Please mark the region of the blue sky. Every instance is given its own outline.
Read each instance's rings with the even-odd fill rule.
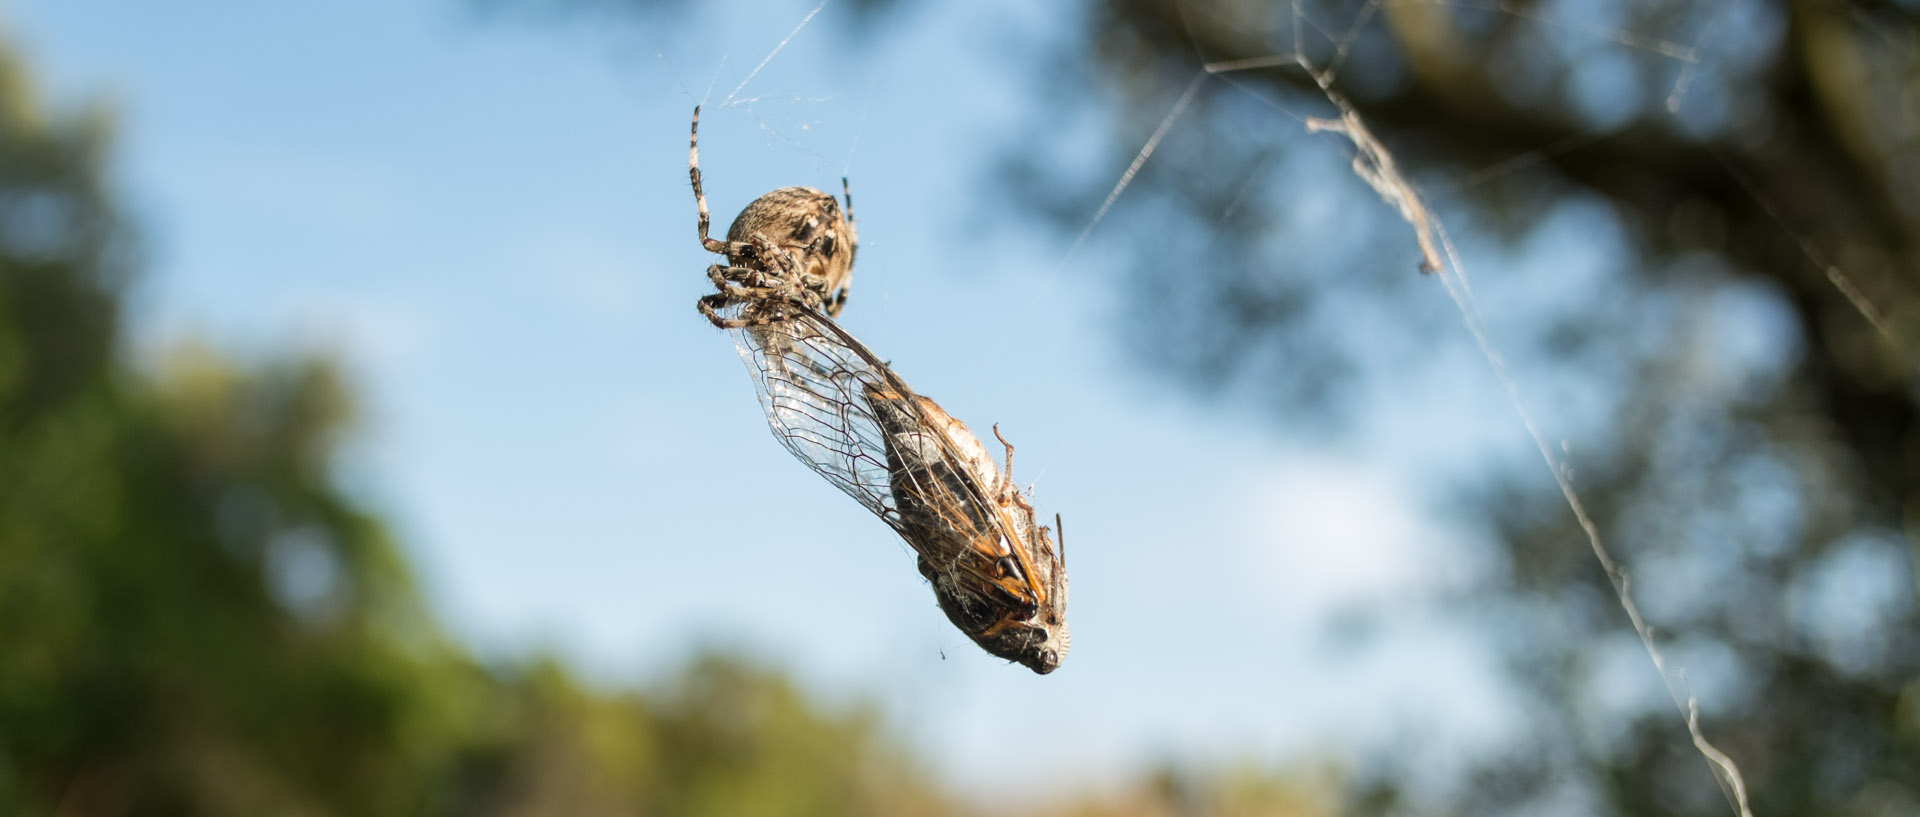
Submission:
[[[453,0],[269,4],[225,0],[161,7],[85,0],[0,0],[0,27],[61,105],[104,99],[118,114],[115,175],[146,235],[149,263],[133,294],[134,341],[147,353],[192,337],[244,356],[315,350],[340,358],[360,389],[365,413],[342,479],[393,522],[439,616],[470,646],[501,657],[552,649],[607,685],[647,680],[700,644],[737,645],[793,669],[823,696],[877,696],[901,732],[959,783],[1013,793],[1104,780],[1164,758],[1273,761],[1343,747],[1421,722],[1463,741],[1496,738],[1509,709],[1471,631],[1424,617],[1416,601],[1498,568],[1466,557],[1473,532],[1428,511],[1425,481],[1452,459],[1533,456],[1499,389],[1469,346],[1440,348],[1421,382],[1392,384],[1359,423],[1366,433],[1332,443],[1290,438],[1249,410],[1200,405],[1124,360],[1113,300],[1092,285],[1110,256],[1099,231],[1068,261],[1056,237],[1020,227],[980,229],[982,180],[1009,132],[1086,142],[1070,151],[1121,169],[1134,148],[1082,130],[1049,131],[1045,104],[1010,53],[1010,31],[1067,25],[1007,1],[896,16],[851,54],[832,4],[748,79],[813,6],[729,1],[689,12],[691,25],[645,29],[483,24]],[[1045,513],[1064,513],[1071,538],[1073,655],[1044,679],[981,653],[946,624],[897,537],[774,444],[728,338],[694,313],[706,285],[685,166],[688,113],[704,99],[702,158],[718,232],[755,195],[778,186],[853,184],[863,246],[844,325],[892,361],[907,381],[980,431],[996,421],[1019,449],[1014,471]],[[1334,190],[1304,196],[1307,211],[1384,205],[1346,172],[1344,145],[1292,134]],[[1345,650],[1324,626],[1328,613],[1383,599],[1409,609],[1373,648]],[[1592,220],[1571,217],[1513,263],[1563,266]]]

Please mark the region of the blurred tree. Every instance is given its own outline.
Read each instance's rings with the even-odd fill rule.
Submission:
[[[719,654],[698,655],[650,695],[586,693],[555,663],[536,664],[515,682],[505,722],[512,728],[479,765],[487,782],[467,795],[477,806],[459,812],[504,817],[523,815],[681,815],[685,817],[812,815],[944,815],[957,813],[907,755],[885,738],[872,711],[823,714],[781,676]]]
[[[1419,255],[1406,224],[1346,170],[1351,145],[1305,134],[1301,117],[1338,115],[1295,55],[1326,73],[1468,244],[1468,263],[1525,268],[1491,312],[1510,359],[1570,408],[1546,419],[1581,440],[1579,489],[1634,577],[1637,594],[1702,691],[1707,732],[1744,767],[1758,811],[1771,814],[1884,814],[1920,809],[1920,617],[1912,552],[1920,524],[1920,391],[1920,43],[1913,4],[1820,0],[1762,3],[1617,2],[1251,3],[1128,0],[1085,4],[1081,27],[1035,60],[1061,119],[1111,122],[1115,155],[1098,169],[1028,134],[1008,148],[1007,182],[1072,237],[1205,64],[1254,59],[1269,67],[1212,75],[1108,218],[1095,242],[1126,262],[1127,340],[1152,369],[1203,393],[1263,399],[1289,424],[1310,415],[1335,428],[1379,400],[1419,403],[1459,326],[1436,280],[1413,273]],[[1651,671],[1556,488],[1534,459],[1502,460],[1464,491],[1504,545],[1481,586],[1452,600],[1453,610],[1496,635],[1509,655],[1524,734],[1476,759],[1447,785],[1430,785],[1432,760],[1389,745],[1354,780],[1352,807],[1360,812],[1714,814],[1728,811],[1664,695],[1639,696]]]
[[[1213,817],[1314,817],[1333,813],[1321,793],[1326,774],[1318,771],[1310,776],[1273,772],[1251,767],[1196,771],[1167,766],[1106,798],[1090,797],[1056,809],[1040,812],[1043,817],[1187,817],[1198,814]]]
[[[134,264],[128,229],[110,201],[101,171],[110,127],[102,112],[50,117],[30,93],[25,70],[0,49],[0,815],[596,815],[936,815],[950,812],[937,789],[880,733],[871,712],[824,712],[776,674],[718,658],[696,660],[653,695],[587,693],[552,664],[488,670],[451,645],[424,612],[406,569],[382,525],[333,484],[335,446],[352,413],[342,380],[324,361],[297,359],[241,367],[205,349],[183,348],[150,373],[130,367],[119,331],[118,296]]]
[[[126,368],[117,334],[117,295],[132,264],[128,232],[108,199],[100,172],[109,127],[102,112],[50,118],[30,95],[24,70],[0,56],[0,633],[0,812],[15,814],[301,813],[418,814],[445,798],[443,785],[483,679],[445,646],[419,611],[411,586],[380,526],[330,487],[332,442],[348,411],[343,388],[327,365],[306,360],[238,371],[205,351],[183,351],[155,381]]]

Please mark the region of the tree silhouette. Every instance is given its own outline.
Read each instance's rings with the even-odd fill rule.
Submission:
[[[1708,689],[1705,730],[1745,769],[1760,814],[1880,813],[1920,803],[1920,754],[1912,705],[1920,665],[1911,545],[1920,456],[1914,376],[1920,330],[1915,19],[1910,6],[1813,0],[1766,4],[1368,3],[1243,4],[1133,0],[1085,5],[1083,27],[1033,60],[1062,120],[1097,112],[1117,123],[1115,143],[1131,155],[1207,63],[1216,69],[1095,235],[1126,267],[1127,339],[1148,367],[1202,394],[1259,393],[1286,424],[1309,416],[1336,427],[1384,394],[1407,400],[1459,326],[1435,280],[1412,273],[1419,251],[1405,222],[1325,155],[1328,137],[1307,137],[1302,117],[1336,115],[1300,55],[1352,105],[1467,242],[1469,263],[1507,251],[1559,263],[1505,274],[1498,286],[1521,291],[1490,309],[1510,358],[1557,394],[1582,397],[1554,419],[1603,444],[1580,449],[1578,489],[1627,564],[1663,638]],[[1727,809],[1666,700],[1621,704],[1616,658],[1639,650],[1563,499],[1534,461],[1487,468],[1455,491],[1497,535],[1499,570],[1450,608],[1504,643],[1526,735],[1482,757],[1444,792],[1412,785],[1429,761],[1390,745],[1356,778],[1351,806],[1361,812],[1529,813],[1550,807],[1618,814],[1713,814]],[[1089,174],[1027,139],[1009,147],[1005,181],[1072,237],[1116,180],[1112,170]],[[1336,229],[1306,229],[1314,204],[1341,213]],[[1606,253],[1585,273],[1581,254]]]

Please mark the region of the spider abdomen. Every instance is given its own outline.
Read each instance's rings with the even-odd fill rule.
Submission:
[[[753,251],[752,236],[760,235],[791,256],[802,273],[824,282],[823,299],[828,303],[830,316],[837,314],[849,287],[857,240],[853,226],[834,197],[813,188],[787,187],[768,192],[751,202],[735,219],[728,231],[729,264],[760,267],[759,259],[751,257]]]

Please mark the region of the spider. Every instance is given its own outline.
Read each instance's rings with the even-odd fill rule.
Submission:
[[[794,309],[817,310],[836,318],[848,298],[852,267],[858,244],[853,224],[850,188],[844,178],[845,216],[833,196],[807,187],[785,187],[765,194],[750,203],[732,223],[725,242],[709,237],[710,217],[704,194],[697,150],[699,107],[695,106],[690,134],[689,172],[698,210],[698,233],[704,250],[725,256],[729,265],[712,264],[707,275],[718,291],[698,299],[698,310],[719,328],[732,329],[769,325],[792,318]],[[739,317],[724,317],[717,312],[736,303],[745,303]]]

